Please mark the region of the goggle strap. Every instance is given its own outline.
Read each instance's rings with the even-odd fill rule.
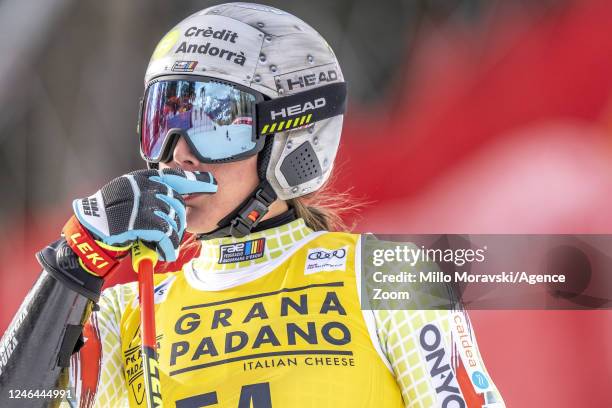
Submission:
[[[345,82],[339,82],[326,85],[296,94],[256,103],[257,125],[257,133],[262,136],[307,125],[319,121],[340,115],[345,113],[346,108],[347,86]]]
[[[263,217],[268,213],[270,205],[276,200],[277,196],[268,181],[264,180],[258,186],[250,197],[246,200],[233,212],[219,222],[219,228],[209,233],[199,234],[197,239],[209,239],[230,236],[240,238],[250,234],[252,229],[257,226]]]

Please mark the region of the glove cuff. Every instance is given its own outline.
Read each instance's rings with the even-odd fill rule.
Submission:
[[[79,262],[86,271],[97,276],[104,277],[113,271],[119,264],[118,259],[126,255],[130,248],[114,248],[104,244],[103,248],[82,225],[74,214],[65,225],[62,231],[66,241],[69,246],[79,258]]]

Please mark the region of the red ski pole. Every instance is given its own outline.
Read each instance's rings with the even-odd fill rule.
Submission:
[[[154,292],[153,279],[154,267],[158,260],[158,256],[156,252],[148,247],[143,242],[139,241],[132,246],[132,265],[134,270],[138,275],[139,297],[139,301],[141,312],[141,349],[142,355],[143,375],[145,386],[145,393],[147,400],[147,406],[151,408],[163,406],[161,394],[160,377],[156,350],[157,346],[155,327]]]

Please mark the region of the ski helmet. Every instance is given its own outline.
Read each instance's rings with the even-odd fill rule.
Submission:
[[[259,178],[267,185],[267,200],[259,200],[266,207],[277,197],[286,200],[308,194],[320,188],[330,176],[339,144],[346,101],[346,85],[337,59],[331,48],[319,33],[299,18],[276,8],[250,3],[229,3],[211,7],[198,12],[180,22],[165,35],[154,50],[145,75],[145,93],[139,129],[141,136],[141,153],[148,162],[163,161],[163,151],[170,151],[172,131],[185,137],[193,150],[199,150],[195,126],[208,126],[208,147],[217,140],[226,147],[196,155],[200,160],[214,162],[236,160],[258,153]],[[198,93],[232,99],[232,111],[241,113],[225,121],[219,107],[203,96],[199,103],[207,115],[192,113],[178,112],[176,103],[172,107],[172,116],[163,127],[145,122],[157,116],[147,111],[153,104],[160,109],[164,102],[158,96],[169,90],[168,80],[192,95],[192,101],[198,101]],[[214,88],[223,85],[233,86],[231,91]],[[203,81],[204,85],[194,87],[190,81]],[[224,137],[218,136],[220,129],[224,129]],[[254,128],[251,134],[247,129],[248,124]],[[254,109],[248,108],[249,103],[256,105]]]

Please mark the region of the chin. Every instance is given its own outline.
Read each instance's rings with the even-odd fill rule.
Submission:
[[[195,207],[187,207],[186,209],[187,225],[186,230],[191,233],[204,233],[212,231],[219,227],[217,224],[220,219],[215,219],[211,220],[211,218],[216,218],[202,210],[200,210]]]

